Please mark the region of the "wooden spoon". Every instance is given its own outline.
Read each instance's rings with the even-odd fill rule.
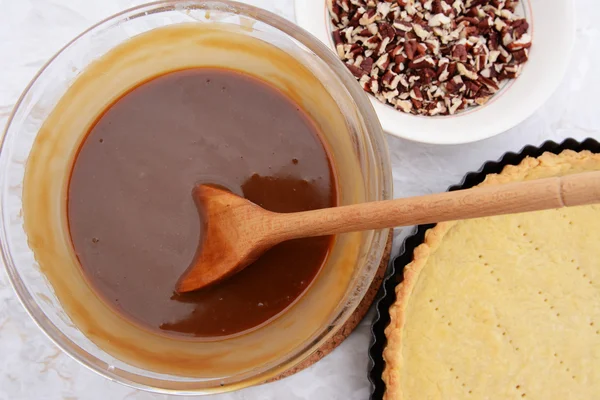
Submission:
[[[204,185],[196,187],[193,194],[206,223],[201,248],[194,262],[179,280],[176,288],[178,292],[188,292],[214,284],[234,274],[250,264],[269,248],[283,241],[306,237],[328,235],[349,232],[481,217],[582,205],[600,202],[600,171],[530,181],[490,186],[416,197],[358,204],[294,213],[276,213],[268,211],[249,201],[227,191]]]

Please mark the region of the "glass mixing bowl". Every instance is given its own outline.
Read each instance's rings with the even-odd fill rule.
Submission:
[[[324,343],[346,322],[366,293],[382,258],[389,231],[385,230],[338,235],[327,262],[307,292],[291,309],[265,326],[239,337],[213,341],[160,339],[116,316],[90,289],[79,271],[66,228],[66,187],[75,152],[94,120],[110,102],[148,77],[184,67],[211,65],[243,70],[271,82],[299,103],[319,126],[332,159],[337,178],[339,205],[392,198],[390,163],[382,129],[365,94],[334,53],[309,34],[288,21],[269,12],[231,1],[159,1],[127,10],[97,24],[70,42],[43,67],[17,102],[4,134],[0,156],[0,238],[2,254],[11,282],[27,311],[52,341],[79,362],[111,380],[149,391],[180,394],[203,394],[232,390],[267,381],[298,365]],[[163,42],[148,40],[156,32],[167,29],[186,33]],[[217,47],[205,45],[196,34],[209,32],[222,40]],[[265,52],[238,53],[247,38]]]

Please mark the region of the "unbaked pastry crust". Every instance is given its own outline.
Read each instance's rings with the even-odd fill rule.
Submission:
[[[600,249],[600,206],[593,205],[566,209],[442,223],[427,231],[424,242],[415,249],[412,262],[405,267],[403,283],[396,287],[396,301],[390,309],[390,323],[386,330],[387,344],[383,355],[386,365],[383,376],[386,387],[385,400],[420,399],[492,398],[591,399],[600,394],[600,261],[596,259]],[[490,174],[480,186],[542,178],[600,169],[600,154],[567,150],[558,155],[547,153],[538,158],[527,158],[516,166],[506,166],[500,174]],[[595,229],[582,229],[581,223],[592,224]],[[566,249],[577,254],[566,254]]]

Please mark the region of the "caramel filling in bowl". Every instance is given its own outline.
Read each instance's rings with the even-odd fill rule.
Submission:
[[[337,235],[334,239],[325,263],[307,291],[284,313],[260,327],[243,334],[224,338],[194,338],[163,335],[143,327],[118,312],[89,285],[73,247],[68,227],[67,202],[70,175],[79,149],[93,125],[109,106],[141,83],[171,72],[195,68],[219,68],[237,71],[269,83],[298,105],[314,123],[328,152],[336,180],[337,204],[342,205],[391,198],[391,188],[387,152],[380,128],[368,101],[331,54],[319,44],[317,57],[296,39],[280,39],[241,16],[241,23],[215,22],[219,13],[200,8],[207,21],[148,28],[108,49],[82,69],[71,71],[74,79],[61,91],[49,83],[45,89],[53,95],[41,100],[25,95],[12,118],[6,137],[11,137],[18,122],[37,117],[39,128],[5,144],[3,164],[16,165],[11,177],[22,177],[22,189],[15,185],[14,194],[3,201],[6,211],[3,223],[13,230],[3,231],[3,251],[11,278],[24,304],[45,332],[72,356],[103,375],[127,384],[153,390],[197,393],[229,390],[264,381],[299,363],[329,337],[349,317],[369,286],[382,255],[388,230]],[[28,90],[32,92],[44,74],[57,73],[51,62]],[[11,181],[4,173],[2,186],[10,195]],[[251,7],[235,5],[236,13],[257,11]],[[231,5],[219,11],[228,15],[232,10]],[[305,41],[304,32],[296,32]]]

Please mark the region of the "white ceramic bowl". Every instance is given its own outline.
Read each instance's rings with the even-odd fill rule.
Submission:
[[[488,138],[503,132],[517,125],[536,111],[550,96],[558,86],[567,69],[575,35],[575,21],[573,0],[522,0],[516,13],[527,18],[531,26],[530,31],[533,42],[529,56],[529,61],[525,64],[521,75],[515,80],[507,82],[486,105],[469,109],[453,116],[418,116],[404,113],[382,103],[372,96],[369,96],[385,131],[396,136],[418,142],[438,144],[458,144],[472,142]],[[334,46],[331,37],[331,26],[325,0],[295,0],[296,22],[334,50]]]

